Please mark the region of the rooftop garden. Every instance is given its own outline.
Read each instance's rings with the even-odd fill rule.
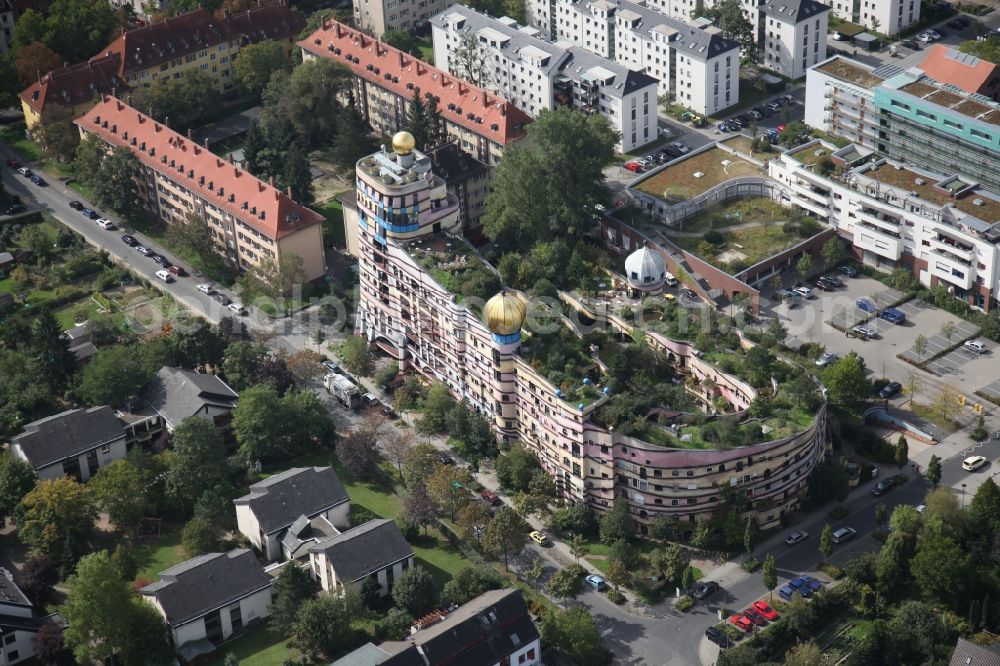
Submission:
[[[920,198],[937,205],[953,204],[956,208],[985,221],[1000,219],[1000,202],[977,191],[968,192],[961,196],[954,197],[934,186],[937,178],[915,172],[906,168],[898,168],[885,162],[864,172],[864,175],[886,184],[903,190],[916,192]],[[977,199],[981,200],[982,205],[977,205],[972,202]]]
[[[497,293],[501,287],[500,279],[496,275],[465,242],[458,238],[440,237],[427,242],[425,246],[412,248],[410,254],[441,286],[455,295],[458,303],[467,298],[485,301]]]
[[[873,88],[885,80],[880,77],[874,76],[869,68],[856,65],[843,58],[838,58],[816,68],[820,71],[835,77],[843,81],[854,84],[867,89]]]
[[[727,180],[740,177],[761,175],[760,167],[720,148],[716,147],[687,158],[656,173],[638,183],[635,187],[639,190],[660,198],[669,203],[677,203],[696,196]]]

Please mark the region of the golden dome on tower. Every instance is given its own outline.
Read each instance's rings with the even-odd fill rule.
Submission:
[[[483,310],[483,318],[490,331],[497,335],[510,335],[519,332],[523,324],[526,314],[525,303],[516,295],[506,291],[502,291],[488,300]]]
[[[395,134],[392,139],[392,146],[395,153],[402,155],[407,155],[413,152],[416,143],[413,135],[406,131],[400,131]]]

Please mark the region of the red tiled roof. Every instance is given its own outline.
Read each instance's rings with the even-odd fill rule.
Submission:
[[[118,55],[95,57],[89,61],[68,66],[51,71],[20,93],[20,97],[34,110],[41,115],[46,104],[52,103],[67,106],[75,106],[92,100],[101,95],[126,92],[130,89],[118,75]]]
[[[104,53],[116,53],[121,55],[119,74],[124,78],[127,74],[164,63],[224,42],[241,40],[249,42],[256,42],[265,39],[281,39],[295,35],[305,27],[304,17],[289,9],[283,2],[259,7],[219,20],[202,7],[167,19],[161,22],[130,30],[106,47]]]
[[[980,92],[989,95],[990,83],[991,79],[1000,75],[1000,69],[993,63],[957,51],[945,45],[934,44],[919,67],[932,79],[954,85],[970,93]]]
[[[208,150],[113,97],[107,97],[75,122],[81,128],[100,137],[112,145],[129,148],[143,164],[170,175],[172,179],[214,205],[230,213],[269,238],[276,239],[322,221],[321,215],[297,203],[280,190],[259,180],[246,171],[218,157]]]
[[[412,98],[414,88],[418,88],[423,95],[432,94],[438,98],[438,108],[443,118],[503,145],[520,138],[524,135],[524,127],[531,122],[531,118],[511,103],[496,95],[485,91],[386,44],[335,21],[328,21],[324,26],[297,44],[309,53],[344,64],[357,76],[407,99]]]

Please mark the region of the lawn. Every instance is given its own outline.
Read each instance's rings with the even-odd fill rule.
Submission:
[[[334,198],[324,203],[313,206],[315,211],[324,216],[323,231],[325,238],[325,245],[342,248],[346,247],[346,243],[343,214],[343,210],[341,202]]]
[[[716,266],[725,269],[730,262],[738,261],[745,266],[750,266],[785,249],[802,241],[804,239],[789,234],[783,229],[783,225],[779,223],[764,227],[757,227],[722,233],[723,243],[719,245],[708,244],[700,237],[669,236],[671,240],[681,247],[696,254],[703,259]]]
[[[139,569],[136,579],[137,581],[152,582],[157,580],[161,572],[188,559],[180,543],[180,526],[165,527],[156,541],[152,543],[138,545],[133,552]]]
[[[301,658],[300,653],[289,645],[290,639],[284,638],[269,626],[265,625],[251,629],[243,636],[219,647],[210,661],[204,662],[203,666],[223,666],[227,654],[231,653],[236,656],[242,666],[282,666],[286,660]]]
[[[636,185],[637,189],[660,198],[669,203],[677,203],[694,197],[727,180],[740,177],[761,175],[761,169],[754,164],[722,149],[716,147],[684,159],[645,179]]]
[[[11,125],[5,126],[0,130],[0,139],[18,151],[22,156],[31,161],[38,160],[42,154],[40,148],[26,136],[25,124],[22,121]]]
[[[13,279],[9,278],[4,279],[0,280],[0,294],[8,293],[12,293],[14,288]]]
[[[420,58],[427,63],[434,64],[434,54],[432,41],[428,39],[418,39]]]
[[[92,202],[95,196],[93,191],[90,187],[79,180],[74,179],[67,182],[67,185],[72,189],[82,195],[88,202]]]
[[[78,323],[74,315],[79,314],[83,315],[82,321],[88,319],[93,319],[101,314],[101,307],[93,300],[89,296],[87,298],[68,304],[56,310],[54,314],[56,318],[63,330],[69,329]]]

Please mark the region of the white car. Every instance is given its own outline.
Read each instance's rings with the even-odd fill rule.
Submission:
[[[796,287],[793,291],[799,294],[804,298],[809,299],[813,297],[813,291],[810,287],[802,286],[800,287]]]
[[[690,152],[690,148],[681,142],[676,141],[669,144],[677,150],[682,154],[686,154]]]
[[[935,40],[939,40],[942,38],[941,34],[937,31],[933,29],[930,29],[926,32]]]
[[[839,544],[850,539],[856,535],[856,529],[849,527],[844,527],[839,529],[838,529],[832,533],[832,541]]]
[[[919,513],[923,513],[926,509],[926,505],[924,504],[920,504],[915,507],[915,510]]]
[[[160,270],[155,273],[155,276],[161,280],[166,283],[170,283],[174,281],[173,275],[166,270]]]
[[[877,329],[873,326],[867,325],[856,325],[851,329],[857,334],[866,339],[876,338],[878,335]]]
[[[828,365],[837,359],[837,355],[831,352],[823,352],[815,362],[816,366],[824,367]]]
[[[809,535],[807,531],[801,530],[792,533],[785,539],[785,543],[790,546],[795,545],[804,541],[808,539]]]
[[[926,43],[930,43],[934,41],[934,37],[930,33],[926,32],[923,32],[917,35],[917,40]]]
[[[964,347],[968,350],[977,354],[981,354],[986,351],[986,347],[984,343],[976,340],[971,340],[964,343]]]
[[[962,466],[965,471],[975,471],[985,465],[988,460],[982,456],[971,456],[963,460]]]
[[[205,283],[196,285],[196,289],[205,294],[209,295],[213,294],[215,290],[211,284]]]
[[[229,309],[238,315],[243,316],[247,316],[248,312],[245,307],[241,304],[237,302],[234,302],[227,305],[228,310]]]
[[[96,225],[100,228],[106,230],[115,230],[116,226],[109,219],[101,218],[96,221]]]

